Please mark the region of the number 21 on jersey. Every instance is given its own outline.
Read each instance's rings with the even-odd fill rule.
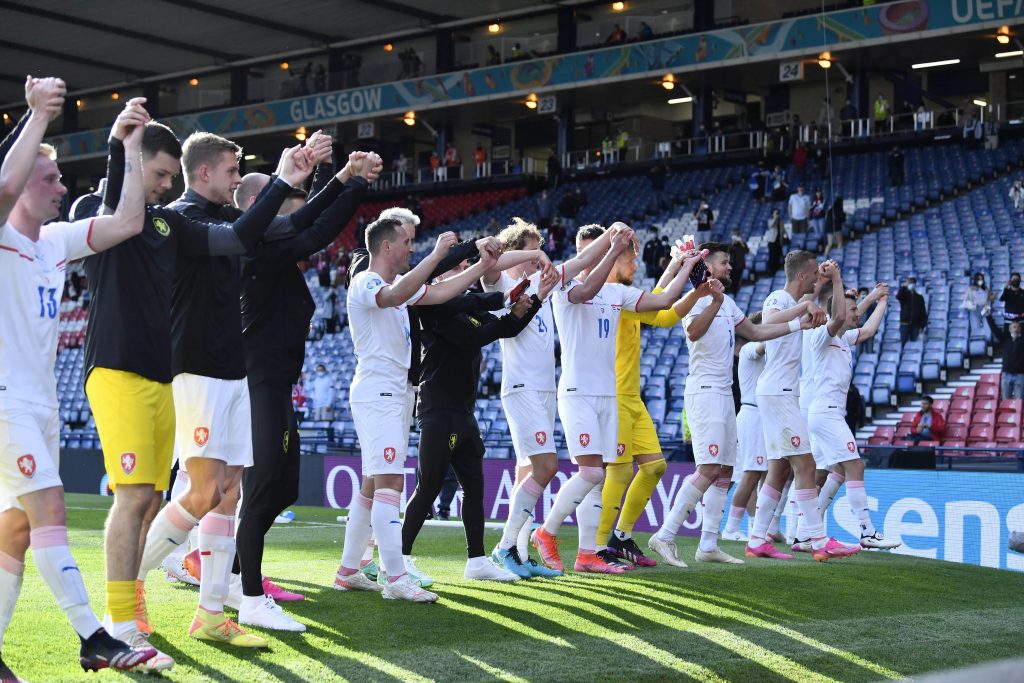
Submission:
[[[57,316],[58,304],[55,297],[56,288],[46,288],[40,285],[38,288],[40,310],[39,314],[41,318],[46,318],[53,319]]]
[[[604,338],[608,338],[610,333],[610,319],[606,318],[597,318],[598,330],[598,337],[603,339]]]

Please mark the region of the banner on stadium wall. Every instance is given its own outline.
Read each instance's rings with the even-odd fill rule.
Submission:
[[[469,103],[616,81],[644,78],[672,71],[678,73],[728,65],[815,54],[823,49],[838,50],[972,30],[1018,21],[1024,14],[1024,0],[908,0],[847,10],[724,29],[618,47],[598,49],[426,77],[161,119],[182,137],[200,129],[234,138],[252,134],[359,119],[413,110],[420,111],[462,103]],[[48,138],[64,161],[106,155],[107,128]]]
[[[349,508],[354,492],[359,490],[360,458],[352,456],[325,456],[323,464],[324,487],[323,505],[334,508]],[[500,521],[507,518],[510,499],[515,480],[515,459],[492,460],[484,459],[483,463],[485,484],[484,503],[485,518]],[[635,527],[636,531],[655,531],[671,508],[671,504],[685,477],[695,470],[693,463],[670,462],[663,478]],[[537,522],[543,521],[550,510],[560,487],[568,480],[576,468],[569,461],[560,461],[558,472],[538,502],[535,512]],[[406,498],[415,489],[417,458],[408,458],[405,467],[406,484],[403,491],[401,505],[404,510]],[[685,535],[698,535],[701,521],[699,509],[684,524],[679,533]],[[461,489],[452,505],[452,514],[460,517]]]
[[[869,469],[865,473],[866,490],[873,523],[890,540],[903,541],[894,553],[1020,571],[1024,571],[1024,555],[1007,550],[1010,531],[1024,530],[1024,474],[1006,473]],[[849,505],[844,487],[828,511],[827,531],[841,541],[852,543],[859,539],[859,524]],[[791,504],[783,521],[790,530],[795,524],[795,509]]]

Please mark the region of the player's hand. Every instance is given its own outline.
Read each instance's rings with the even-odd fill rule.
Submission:
[[[483,271],[490,271],[496,266],[498,257],[501,254],[497,254],[488,249],[485,249],[479,252],[480,256],[477,266],[478,264]]]
[[[561,276],[557,269],[551,268],[550,271],[541,270],[541,277],[537,295],[540,300],[544,301],[553,290],[561,282]]]
[[[493,235],[476,240],[475,245],[478,251],[482,256],[484,252],[489,252],[496,260],[502,252],[502,245],[499,239]]]
[[[368,183],[373,183],[378,179],[384,167],[383,159],[375,153],[372,153],[367,157],[371,165],[364,177]]]
[[[448,253],[451,248],[457,244],[457,238],[454,232],[448,231],[438,236],[438,237],[431,255],[436,257],[438,261],[444,258]]]
[[[880,300],[887,299],[890,292],[888,283],[881,282],[877,284],[873,290],[870,296],[874,296],[874,300]]]
[[[317,130],[305,140],[305,147],[309,150],[314,167],[320,164],[329,163],[332,158],[332,148],[333,140],[331,136],[326,134],[321,130]]]
[[[519,297],[517,300],[512,306],[510,310],[511,314],[518,318],[522,318],[529,310],[532,304],[531,297],[524,292]]]
[[[701,287],[708,285],[709,293],[715,303],[720,303],[724,301],[724,293],[725,289],[723,284],[718,279],[711,278],[702,283]]]
[[[810,330],[820,325],[815,324],[815,321],[813,317],[809,315],[804,315],[800,317],[801,329],[804,330]]]
[[[683,264],[687,266],[691,269],[694,267],[710,253],[706,248],[705,250],[688,250],[685,254],[683,261]]]
[[[144,134],[145,132],[145,124],[140,124],[132,127],[123,141],[127,157],[128,153],[136,156],[141,153]]]
[[[308,150],[299,146],[284,149],[277,171],[280,177],[294,187],[298,186],[309,176],[313,169],[311,158]]]
[[[621,254],[629,246],[633,232],[627,228],[618,230],[611,236],[609,251],[616,255]]]
[[[125,105],[125,107],[118,115],[111,130],[110,137],[117,140],[124,141],[132,129],[138,127],[142,127],[150,120],[150,116],[143,106],[147,100],[143,97],[130,99]]]
[[[66,85],[62,79],[53,77],[38,79],[28,76],[26,80],[25,92],[26,96],[26,102],[33,113],[47,116],[48,120],[52,121],[61,115],[63,108]]]

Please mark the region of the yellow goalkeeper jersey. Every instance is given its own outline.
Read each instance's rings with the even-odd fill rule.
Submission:
[[[672,327],[682,320],[671,308],[665,310],[637,313],[625,310],[621,311],[616,340],[616,373],[617,393],[619,397],[640,395],[641,323],[658,327]],[[661,292],[660,287],[652,292],[656,294]]]

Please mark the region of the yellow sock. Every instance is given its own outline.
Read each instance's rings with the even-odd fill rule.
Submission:
[[[602,512],[598,528],[596,541],[599,546],[605,546],[620,511],[624,494],[633,477],[633,463],[614,463],[607,466],[602,497]]]
[[[136,580],[118,581],[111,581],[106,582],[107,601],[106,612],[110,615],[113,623],[134,621],[135,615]]]
[[[664,459],[660,459],[639,465],[639,470],[628,489],[616,529],[628,533],[632,531],[637,520],[642,513],[666,470],[667,465]]]

